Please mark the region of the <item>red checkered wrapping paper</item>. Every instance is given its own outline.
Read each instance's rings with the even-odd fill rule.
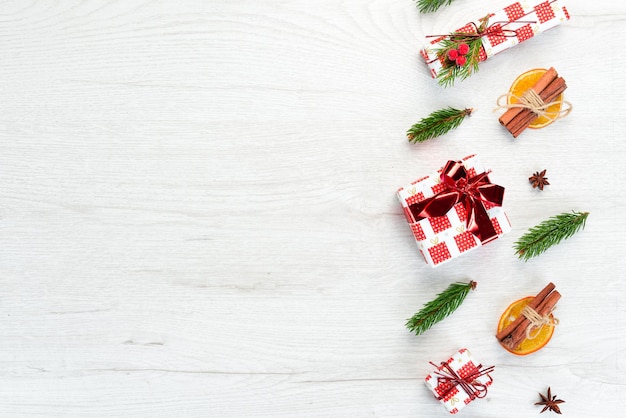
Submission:
[[[463,254],[474,250],[482,245],[481,241],[470,232],[466,230],[466,223],[467,215],[462,203],[457,203],[445,216],[422,219],[416,222],[409,209],[409,205],[420,202],[442,191],[444,187],[440,179],[442,168],[433,173],[399,189],[397,193],[398,198],[403,208],[405,216],[412,230],[420,252],[428,264],[432,267],[436,267]],[[498,236],[502,235],[511,231],[511,225],[503,208],[486,203],[485,207]],[[470,177],[483,173],[485,169],[476,155],[471,155],[461,159]]]
[[[494,55],[531,38],[570,19],[568,11],[562,4],[563,0],[551,0],[539,2],[535,1],[520,1],[512,4],[494,13],[489,14],[489,33],[481,38],[483,45],[480,52],[479,60],[483,61]],[[440,43],[445,37],[434,38],[428,37],[427,44],[420,52],[429,67],[432,78],[436,78],[443,65],[442,60],[446,57],[439,57],[435,51],[441,47]],[[479,26],[481,22],[478,18],[473,25],[471,22],[453,32],[476,33],[475,28]],[[509,31],[515,31],[514,36],[503,36],[513,33]]]
[[[461,387],[445,381],[440,382],[438,378],[437,372],[446,371],[443,365],[439,365],[437,369],[425,377],[425,384],[442,404],[450,414],[456,414],[463,408],[474,400],[479,393],[478,390],[470,395]],[[470,351],[466,348],[462,348],[448,359],[445,363],[460,377],[465,378],[475,373],[483,366],[475,361]],[[476,378],[473,382],[484,387],[485,391],[493,382],[492,377],[487,373]]]

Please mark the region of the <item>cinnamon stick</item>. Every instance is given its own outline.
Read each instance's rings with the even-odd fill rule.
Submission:
[[[566,86],[565,81],[562,77],[558,77],[549,84],[538,96],[545,102],[551,102],[561,93],[565,90]],[[508,125],[505,126],[510,132],[518,129],[528,120],[531,122],[538,116],[529,109],[520,109],[520,111],[515,118],[510,121]]]
[[[551,282],[543,288],[531,301],[529,305],[532,309],[536,309],[555,288],[555,285]],[[510,324],[501,331],[496,334],[496,338],[501,341],[511,334],[521,323],[525,318],[523,315],[520,315]]]
[[[521,132],[527,128],[537,116],[535,113],[528,109],[522,109],[522,110],[515,119],[510,122],[506,127],[513,136],[515,138],[517,138]],[[555,100],[560,94],[564,92],[567,86],[563,78],[559,77],[552,82],[540,95],[541,98],[545,103],[549,103]]]
[[[559,76],[557,72],[553,67],[550,67],[540,78],[535,84],[532,88],[538,95],[555,79]],[[500,123],[506,127],[514,117],[518,115],[524,108],[509,108],[499,119]]]
[[[526,337],[526,330],[530,323],[523,315],[519,315],[525,318],[520,326],[511,334],[510,338],[505,340],[503,343],[512,349],[517,348]],[[536,310],[538,314],[542,316],[546,315],[551,312],[561,296],[558,291],[554,291],[538,306]]]

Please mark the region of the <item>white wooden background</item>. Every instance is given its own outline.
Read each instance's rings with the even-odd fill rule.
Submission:
[[[439,362],[459,348],[468,346],[482,363],[497,365],[488,397],[462,410],[463,417],[538,417],[537,393],[550,387],[564,400],[564,417],[625,417],[626,387],[625,266],[625,181],[626,6],[623,2],[568,0],[572,21],[485,62],[476,76],[445,91],[431,80],[418,52],[425,35],[449,30],[511,2],[458,0],[433,15],[419,15],[412,0],[368,0],[1,1],[0,7],[0,417],[442,417],[448,415],[422,384],[432,361]],[[514,231],[491,244],[434,270],[421,259],[395,196],[396,189],[454,159],[476,152],[506,190],[505,203]],[[543,130],[526,132],[515,142],[498,124],[494,101],[522,71],[553,65],[568,81],[567,99],[574,103],[573,115]],[[510,302],[540,290],[550,280],[564,295],[557,311],[561,323],[547,348],[521,359],[504,351],[493,337],[500,314]],[[591,211],[586,230],[526,264],[515,257],[512,244],[530,227],[552,215],[571,210]],[[473,279],[479,286],[453,316],[418,338],[404,328],[405,320],[453,281]],[[405,129],[431,111],[448,105],[475,107],[475,114],[450,135],[415,146],[406,142]],[[551,184],[544,192],[531,189],[526,177],[546,167]]]

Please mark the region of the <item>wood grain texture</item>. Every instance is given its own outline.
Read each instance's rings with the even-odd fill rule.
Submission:
[[[625,196],[622,98],[626,95],[625,54],[615,53],[625,21],[626,7],[620,2],[568,0],[572,21],[485,62],[477,76],[444,91],[431,80],[417,52],[425,36],[507,4],[503,1],[473,2],[459,0],[434,15],[419,15],[411,0],[231,1],[72,1],[0,2],[0,284],[0,417],[328,417],[365,416],[432,417],[447,415],[422,384],[431,361],[440,361],[460,347],[469,347],[482,362],[497,365],[488,398],[463,410],[464,417],[531,417],[539,412],[532,402],[549,386],[567,402],[561,410],[569,417],[613,417],[626,401],[626,331],[623,327]],[[488,246],[434,270],[421,260],[394,194],[396,189],[454,159],[478,152],[496,182],[506,187],[505,205],[514,231]],[[532,68],[554,66],[568,81],[567,99],[575,104],[573,115],[542,130],[526,132],[514,142],[499,125],[493,104],[519,73]],[[500,314],[510,302],[540,289],[552,280],[563,295],[557,312],[561,323],[548,347],[527,358],[515,358],[500,348],[493,335]],[[512,245],[524,231],[551,215],[570,210],[591,211],[586,230],[526,264],[515,257]],[[452,281],[474,279],[479,285],[455,314],[418,338],[404,329],[405,320]],[[414,146],[403,135],[409,126],[433,110],[447,105],[477,108],[461,128],[442,138]],[[545,167],[551,184],[543,193],[530,188],[526,177]]]

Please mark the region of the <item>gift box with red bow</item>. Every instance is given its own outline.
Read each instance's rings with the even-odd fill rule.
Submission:
[[[476,155],[471,155],[460,161],[450,161],[439,171],[416,181],[398,190],[397,194],[420,251],[427,263],[434,267],[487,243],[510,231],[511,226],[507,216],[502,207],[504,188],[490,182],[488,175]]]
[[[495,366],[485,367],[476,363],[468,349],[461,349],[446,361],[442,362],[438,365],[431,363],[436,369],[425,378],[425,384],[432,391],[435,396],[444,406],[450,414],[455,414],[475,399],[484,398],[487,394],[488,387],[492,384],[493,380],[489,373],[493,372]]]
[[[458,65],[472,65],[473,59],[466,55],[476,56],[476,61],[483,61],[494,55],[533,37],[570,19],[567,9],[563,5],[563,0],[532,0],[516,2],[494,13],[490,13],[448,34],[436,35],[427,35],[427,45],[420,52],[427,64],[433,78],[438,78],[442,70],[451,71]],[[467,46],[473,39],[481,39],[477,49],[456,48],[452,57],[448,55],[450,41]],[[446,83],[439,80],[441,84],[447,85],[452,83]],[[473,73],[472,69],[466,76]]]

